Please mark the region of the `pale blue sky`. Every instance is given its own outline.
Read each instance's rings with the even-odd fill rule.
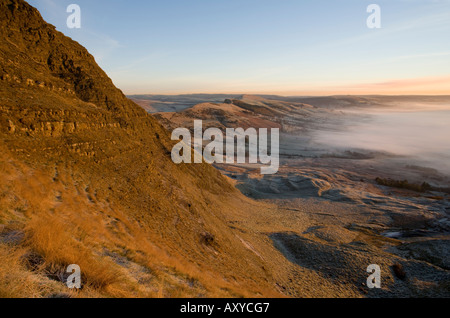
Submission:
[[[276,93],[285,95],[383,93],[395,94],[410,93],[450,93],[450,0],[391,0],[387,1],[343,0],[84,0],[27,0],[30,4],[38,8],[45,19],[60,31],[79,42],[89,50],[118,87],[128,94],[141,93],[169,94],[184,93]],[[367,5],[375,3],[381,6],[381,29],[369,29],[366,25]],[[79,4],[82,14],[81,29],[68,29],[66,7],[72,3]]]

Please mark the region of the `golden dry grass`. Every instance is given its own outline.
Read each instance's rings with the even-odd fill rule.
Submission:
[[[0,245],[0,298],[10,298],[25,297],[32,298],[41,296],[41,290],[38,279],[31,273],[21,264],[20,259],[23,252]]]
[[[190,259],[179,257],[176,253],[177,246],[163,246],[154,239],[151,230],[95,194],[96,190],[74,181],[72,176],[61,173],[56,180],[48,172],[30,168],[16,160],[4,149],[0,158],[0,177],[8,181],[0,186],[0,238],[17,233],[17,238],[9,242],[0,239],[0,253],[2,261],[0,267],[0,297],[49,297],[55,295],[64,295],[70,297],[247,297],[258,295],[277,295],[272,291],[254,282],[251,288],[240,283],[232,282],[217,272],[217,264],[212,263],[208,265],[205,261],[194,262]],[[77,264],[81,267],[83,287],[82,291],[71,291],[65,285],[66,269],[69,264]],[[212,252],[198,240],[198,248],[205,248],[205,253]],[[230,263],[230,269],[224,269],[224,273],[232,270]]]
[[[100,257],[93,256],[91,251],[84,246],[82,242],[76,241],[71,234],[70,227],[57,218],[48,216],[41,216],[31,219],[25,230],[27,237],[25,243],[30,249],[45,259],[45,266],[51,270],[62,271],[70,264],[76,264],[80,266],[84,275],[85,285],[97,288],[103,288],[116,283],[120,280],[120,275],[111,261]]]

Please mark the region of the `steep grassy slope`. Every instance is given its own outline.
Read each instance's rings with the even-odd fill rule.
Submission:
[[[38,11],[21,0],[0,0],[0,176],[2,180],[0,190],[0,296],[37,297],[56,295],[84,296],[277,296],[262,260],[248,249],[226,224],[226,213],[237,213],[239,208],[251,211],[251,203],[239,194],[221,174],[208,165],[174,165],[170,159],[171,142],[167,131],[142,109],[127,99],[98,66],[93,58],[82,46],[68,38],[43,21]],[[73,263],[80,264],[83,275],[84,288],[78,292],[69,292],[63,283],[65,266]]]

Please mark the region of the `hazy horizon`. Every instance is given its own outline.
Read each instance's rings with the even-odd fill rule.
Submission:
[[[412,93],[408,94],[348,94],[331,94],[323,93],[311,94],[307,95],[289,94],[282,94],[262,92],[226,92],[228,91],[220,92],[203,92],[191,91],[193,92],[167,93],[168,94],[160,93],[147,92],[131,93],[126,93],[127,96],[172,96],[195,95],[238,95],[261,96],[266,96],[293,97],[305,98],[312,97],[342,97],[346,96],[361,97],[374,97],[378,96],[383,97],[383,96],[390,97],[397,97],[420,96],[424,97],[428,96],[433,97],[433,96],[440,97],[450,97],[450,93],[442,94],[422,94],[420,93],[416,94]]]

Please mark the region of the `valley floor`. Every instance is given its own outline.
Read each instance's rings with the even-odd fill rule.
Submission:
[[[281,164],[277,174],[262,176],[258,165],[215,165],[246,196],[270,207],[257,209],[259,213],[235,215],[231,218],[232,226],[251,252],[255,253],[271,266],[276,274],[277,289],[283,294],[296,297],[450,297],[450,219],[449,173],[432,168],[414,158],[378,150],[365,150],[327,144],[327,137],[318,140],[316,136],[331,136],[345,133],[352,137],[345,128],[372,123],[371,113],[374,108],[389,114],[392,110],[409,111],[415,107],[431,109],[448,109],[448,97],[437,98],[419,97],[368,97],[292,98],[245,96],[223,103],[210,101],[173,112],[161,112],[155,115],[169,130],[179,127],[191,127],[194,119],[202,119],[207,127],[280,127],[282,132],[280,144]],[[381,289],[371,289],[366,286],[368,274],[367,269],[372,263],[381,266]],[[406,187],[390,187],[374,180],[410,180]],[[439,187],[434,191],[413,191],[427,181]],[[393,135],[387,139],[400,137]]]
[[[243,193],[259,201],[272,205],[273,209],[263,210],[255,216],[240,221],[270,241],[280,254],[277,259],[288,259],[288,264],[278,265],[279,271],[280,291],[294,297],[450,297],[449,229],[450,195],[440,193],[443,197],[420,194],[407,190],[384,187],[374,184],[375,177],[381,175],[386,163],[381,165],[371,164],[371,169],[365,169],[367,163],[358,165],[354,160],[340,159],[309,160],[305,159],[286,159],[278,174],[262,177],[251,167],[221,165],[222,172],[231,178]],[[367,268],[371,263],[381,266],[382,289],[371,289],[366,286]],[[269,261],[274,262],[273,257],[268,256]],[[399,273],[393,268],[402,268]],[[391,171],[395,171],[391,162]]]

